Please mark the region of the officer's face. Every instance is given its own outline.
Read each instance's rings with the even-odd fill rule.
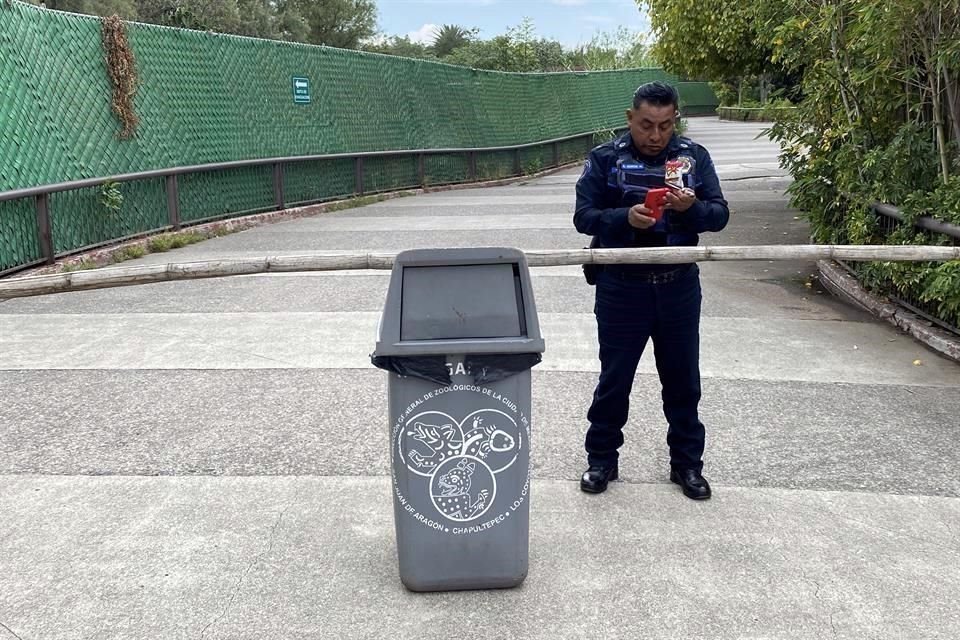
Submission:
[[[676,110],[673,105],[654,105],[643,100],[638,108],[628,109],[626,113],[630,132],[635,146],[641,154],[649,156],[656,156],[665,148],[674,132]]]

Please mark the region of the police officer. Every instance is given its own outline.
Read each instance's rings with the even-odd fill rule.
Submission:
[[[601,372],[588,415],[589,426],[585,440],[589,466],[581,479],[581,490],[600,494],[618,475],[618,450],[624,440],[622,430],[628,418],[629,398],[638,363],[649,337],[653,341],[657,369],[662,387],[663,411],[669,426],[667,436],[671,467],[670,478],[690,499],[708,499],[712,492],[702,473],[705,430],[697,415],[701,392],[699,368],[699,327],[701,296],[698,265],[692,264],[605,265],[595,274],[596,304]],[[680,137],[674,132],[679,93],[670,85],[656,81],[640,86],[634,94],[632,108],[626,111],[629,132],[592,150],[577,184],[574,223],[578,231],[594,237],[591,247],[634,247],[695,246],[699,233],[724,229],[730,214],[707,149],[686,138]],[[643,204],[648,189],[670,187],[660,219]]]

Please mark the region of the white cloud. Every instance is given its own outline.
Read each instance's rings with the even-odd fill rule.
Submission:
[[[427,45],[432,44],[435,39],[434,33],[439,27],[437,24],[428,23],[423,25],[420,29],[410,32],[406,34],[411,41],[421,43]]]

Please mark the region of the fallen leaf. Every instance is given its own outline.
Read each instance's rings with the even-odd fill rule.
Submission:
[[[916,366],[922,366],[923,364],[923,362],[919,359],[917,359],[913,361],[913,365]]]

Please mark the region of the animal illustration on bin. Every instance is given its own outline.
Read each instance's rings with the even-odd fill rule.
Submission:
[[[440,515],[454,522],[466,522],[482,516],[493,503],[497,488],[497,475],[512,466],[523,444],[521,431],[511,416],[496,410],[487,409],[473,412],[461,422],[442,412],[431,411],[412,417],[399,437],[398,450],[409,470],[428,479],[431,500]]]

